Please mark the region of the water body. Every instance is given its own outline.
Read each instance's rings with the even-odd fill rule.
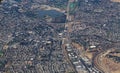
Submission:
[[[42,19],[43,18],[46,16],[50,16],[53,20],[54,23],[65,23],[66,19],[66,15],[65,14],[55,10],[39,10],[39,15]]]
[[[45,19],[46,16],[50,16],[48,17],[52,18],[52,22],[55,23],[65,23],[66,19],[66,15],[65,14],[55,10],[38,10],[34,11],[29,11],[25,12],[25,15],[29,17],[36,18]]]
[[[48,15],[52,17],[58,17],[64,15],[64,14],[55,10],[39,10],[39,14],[41,17],[45,17],[43,16]]]

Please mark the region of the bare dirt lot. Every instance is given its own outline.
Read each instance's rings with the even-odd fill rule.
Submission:
[[[110,0],[113,2],[120,2],[120,0]]]
[[[115,62],[111,59],[105,56],[109,54],[110,53],[105,54],[104,52],[104,54],[102,53],[98,55],[95,60],[95,63],[98,68],[106,73],[120,73],[120,63],[117,63]]]
[[[104,58],[102,62],[104,64],[105,64],[106,69],[110,71],[110,73],[120,73],[120,64],[116,63],[111,60],[107,58]]]

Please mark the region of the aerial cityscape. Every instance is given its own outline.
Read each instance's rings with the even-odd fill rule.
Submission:
[[[0,73],[120,73],[120,0],[0,0]]]

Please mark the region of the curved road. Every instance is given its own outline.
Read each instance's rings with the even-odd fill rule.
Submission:
[[[96,68],[97,68],[103,73],[110,73],[106,68],[105,70],[105,65],[102,65],[101,60],[103,58],[101,58],[106,51],[107,53],[107,50],[100,52],[99,54],[95,56],[94,60],[94,64]]]

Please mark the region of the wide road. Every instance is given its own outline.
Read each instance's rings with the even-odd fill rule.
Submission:
[[[66,14],[67,16],[66,15],[67,20],[66,18],[65,28],[67,32],[65,38],[67,39],[67,43],[65,44],[70,44],[72,47],[73,48],[72,42],[70,36],[70,32],[71,28],[68,27],[70,26],[75,23],[73,22],[75,21],[74,18],[72,22],[71,17],[71,15],[69,13],[70,8],[69,10],[70,6],[71,0],[68,1],[67,10],[66,8],[67,12]],[[89,71],[83,60],[82,59],[82,63],[83,63],[85,67],[88,71],[89,73]],[[73,66],[75,71],[75,73],[79,73],[76,71],[76,67],[75,69],[74,64]],[[77,52],[76,54],[78,55]],[[67,51],[66,52],[67,54]],[[81,58],[80,59],[81,61]]]
[[[69,34],[69,29],[67,29],[66,32],[62,32],[65,33],[66,36],[65,37],[64,36],[65,40],[62,40],[65,42],[62,47],[63,47],[63,50],[66,58],[72,68],[72,71],[76,73],[77,73],[77,72],[69,57],[68,54],[68,53],[65,47],[66,44],[70,44],[71,43],[70,34],[69,36],[70,32]],[[70,25],[70,21],[72,21],[68,18],[70,17],[69,12],[70,2],[71,0],[68,1],[66,12],[67,10],[66,15],[66,19],[65,28],[66,30],[66,25]]]

